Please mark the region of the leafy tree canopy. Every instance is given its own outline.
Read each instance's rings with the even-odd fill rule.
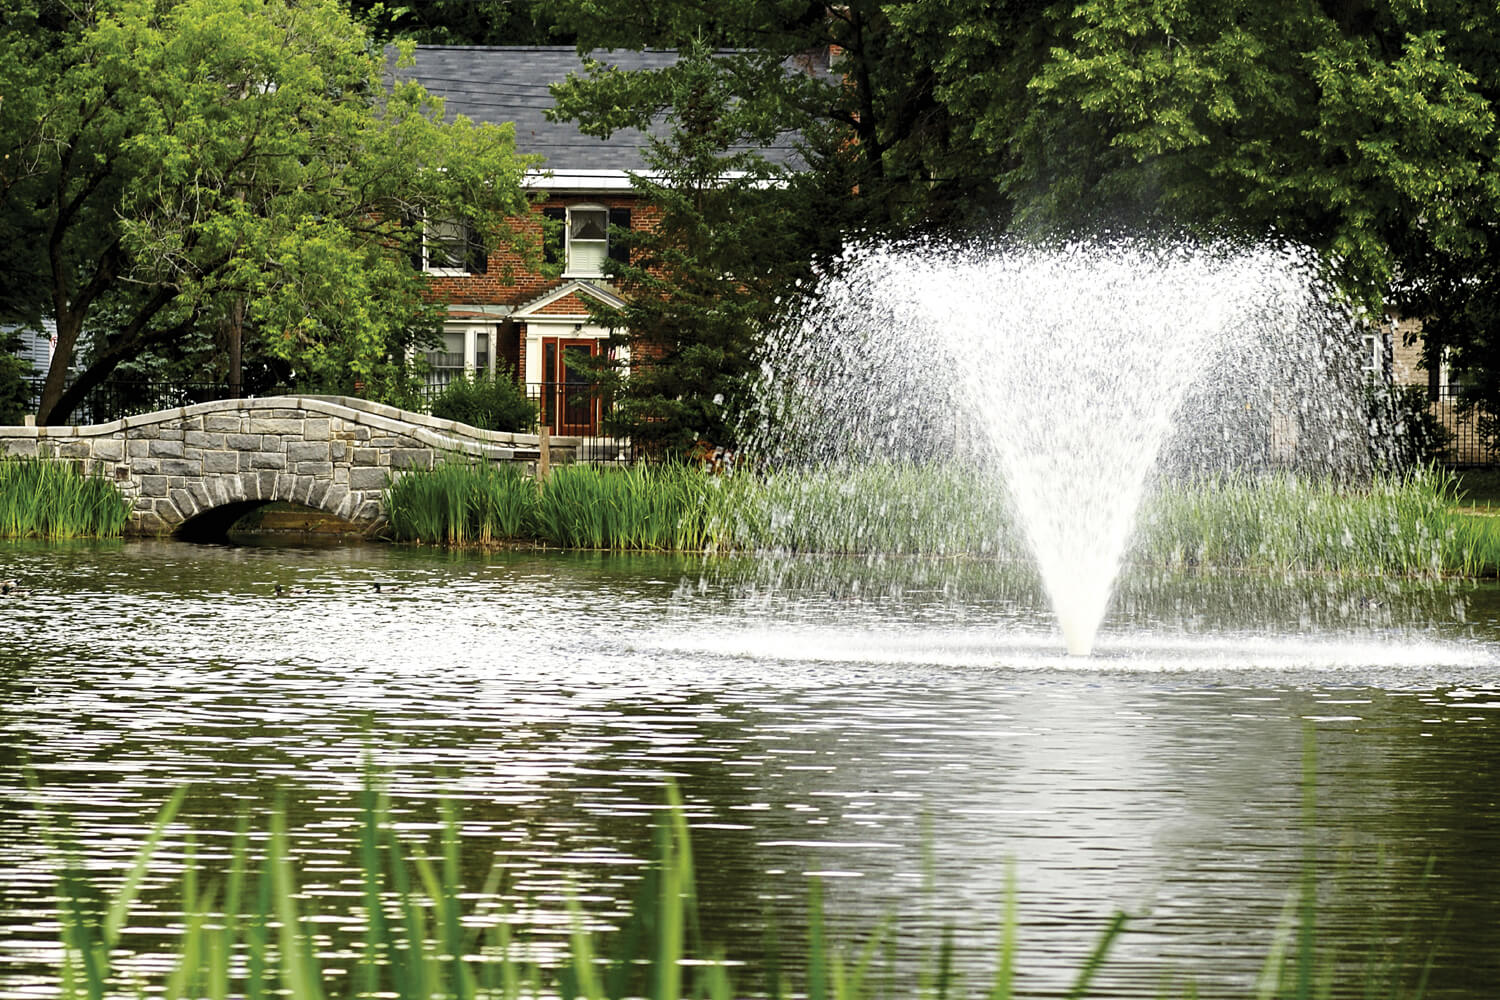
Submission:
[[[54,0],[0,0],[0,248],[0,315],[33,321],[49,315],[57,326],[57,358],[47,375],[39,421],[58,422],[117,365],[242,307],[268,353],[292,363],[313,379],[362,378],[378,392],[401,377],[401,346],[428,311],[409,259],[425,217],[463,217],[493,239],[513,239],[505,221],[526,208],[520,184],[527,160],[516,154],[511,129],[443,119],[442,105],[415,83],[388,83],[385,56],[332,0],[102,0],[84,8]],[[66,368],[86,334],[95,338],[82,372],[66,387]],[[96,313],[110,318],[96,330],[89,321]]]

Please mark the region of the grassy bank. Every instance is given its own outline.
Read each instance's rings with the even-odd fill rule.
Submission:
[[[514,471],[452,464],[403,476],[388,489],[385,502],[397,540],[452,544],[519,538],[567,548],[688,551],[777,551],[824,554],[1025,559],[1027,548],[1006,503],[1003,485],[961,466],[888,464],[719,476],[686,466],[616,468],[558,467],[544,486]],[[1359,484],[1336,484],[1280,475],[1216,479],[1192,484],[1166,484],[1153,493],[1141,512],[1129,560],[1148,565],[1355,574],[1494,576],[1500,569],[1500,519],[1459,507],[1451,478],[1431,470]]]
[[[73,463],[30,458],[0,457],[0,537],[54,539],[119,536],[128,519],[129,507],[113,483],[100,477],[82,474]]]

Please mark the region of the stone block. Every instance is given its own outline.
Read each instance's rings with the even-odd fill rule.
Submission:
[[[151,457],[170,458],[184,458],[184,444],[180,441],[175,441],[162,439],[148,442],[148,453]]]
[[[249,432],[257,434],[268,434],[273,435],[302,437],[303,421],[299,419],[283,418],[251,417],[249,424]]]
[[[343,461],[349,453],[349,447],[344,441],[332,441],[330,447],[330,456],[333,461]]]
[[[184,443],[189,447],[204,449],[223,449],[225,445],[225,436],[221,433],[210,433],[196,430],[186,432],[184,436]]]
[[[182,442],[185,436],[185,431],[179,426],[163,426],[160,432],[160,440]]]
[[[306,418],[304,422],[303,436],[306,441],[328,441],[331,436],[331,421],[327,418]]]
[[[278,500],[289,501],[294,501],[295,497],[296,476],[288,472],[284,472],[277,475],[272,495]]]
[[[207,432],[221,433],[237,433],[241,431],[241,418],[236,415],[214,414],[203,417],[203,430]]]
[[[240,451],[261,451],[261,437],[256,434],[237,434],[225,434],[225,445],[228,449]]]
[[[149,451],[150,442],[146,440],[140,440],[132,439],[127,442],[127,451],[130,458],[141,458],[146,457]]]
[[[150,497],[154,498],[166,496],[168,487],[167,477],[160,475],[138,475],[142,497]]]
[[[326,480],[319,480],[315,479],[310,487],[306,501],[308,507],[321,508],[332,487],[332,483]]]
[[[239,479],[244,500],[252,500],[269,499],[269,497],[263,497],[260,491],[260,481],[258,473],[245,471],[240,474]]]
[[[161,474],[161,460],[149,458],[142,458],[132,461],[131,466],[134,472],[138,475],[157,475]]]
[[[258,477],[260,497],[264,499],[276,499],[275,491],[278,473],[271,470],[263,470],[254,474]]]
[[[185,488],[169,489],[168,498],[184,518],[191,518],[198,513],[199,507],[191,493]]]
[[[108,461],[120,461],[124,456],[124,445],[122,441],[113,439],[100,439],[93,442],[93,457],[99,460]]]
[[[234,451],[205,451],[202,458],[202,468],[204,473],[230,473],[239,472],[240,452]]]
[[[163,459],[161,463],[161,472],[169,476],[180,477],[200,477],[203,471],[201,462],[195,462],[182,459]]]
[[[354,512],[352,520],[364,523],[373,521],[379,517],[381,512],[379,502],[375,500],[365,500]]]
[[[161,426],[155,423],[138,426],[131,426],[128,430],[128,437],[131,441],[140,440],[146,441],[159,439],[161,435]]]
[[[179,524],[185,519],[183,514],[177,509],[170,498],[159,498],[152,501],[152,507],[155,512],[169,528]]]
[[[259,451],[246,453],[243,457],[245,467],[251,469],[282,469],[286,467],[286,456],[280,452]]]
[[[296,464],[295,471],[300,476],[307,476],[330,480],[333,475],[333,466],[331,462],[304,462]]]
[[[350,477],[350,468],[347,466],[336,466],[334,472],[333,481],[338,484],[348,485]]]
[[[346,486],[333,485],[327,490],[319,505],[320,509],[337,514],[347,501],[350,494]]]
[[[289,463],[308,462],[328,462],[330,455],[330,448],[327,442],[294,442],[287,443],[285,450],[286,457]]]
[[[143,510],[135,512],[131,520],[131,529],[133,533],[151,535],[167,533],[170,529],[167,523],[162,520],[153,510]]]
[[[184,432],[202,432],[204,424],[204,417],[199,415],[184,418],[181,425]]]
[[[352,490],[383,490],[387,484],[388,478],[387,470],[382,468],[354,467],[349,470],[349,485]]]
[[[390,466],[395,469],[432,469],[434,457],[431,449],[412,448],[414,449],[393,449],[390,454]]]
[[[351,462],[355,465],[360,466],[374,466],[378,464],[380,456],[379,451],[373,448],[354,448],[352,452]]]
[[[206,482],[201,479],[189,481],[188,488],[199,511],[209,510],[219,505],[220,501],[216,500],[209,490]]]
[[[38,443],[36,439],[31,439],[21,439],[9,441],[5,449],[6,454],[19,457],[35,457],[38,450]]]
[[[396,437],[388,435],[372,436],[369,440],[370,447],[384,450],[388,450],[397,447],[399,442]]]
[[[89,459],[92,455],[92,449],[89,441],[68,441],[60,444],[58,452],[59,457],[70,459]]]

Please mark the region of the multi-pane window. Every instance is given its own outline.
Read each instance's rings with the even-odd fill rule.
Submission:
[[[487,268],[487,252],[473,227],[464,219],[430,217],[423,222],[419,260],[413,260],[425,271],[439,275],[484,274]]]
[[[562,265],[564,275],[570,277],[602,277],[605,273],[605,262],[609,259],[626,262],[625,247],[611,237],[611,229],[630,229],[631,210],[627,208],[607,208],[596,205],[577,205],[568,207],[552,206],[543,209],[542,215],[550,222],[544,247],[546,261]]]

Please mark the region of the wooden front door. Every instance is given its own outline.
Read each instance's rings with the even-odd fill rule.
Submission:
[[[542,416],[553,434],[572,436],[596,436],[599,432],[600,407],[597,390],[588,377],[588,370],[582,359],[594,357],[599,353],[600,341],[593,339],[576,339],[547,337],[542,340],[543,359]]]

